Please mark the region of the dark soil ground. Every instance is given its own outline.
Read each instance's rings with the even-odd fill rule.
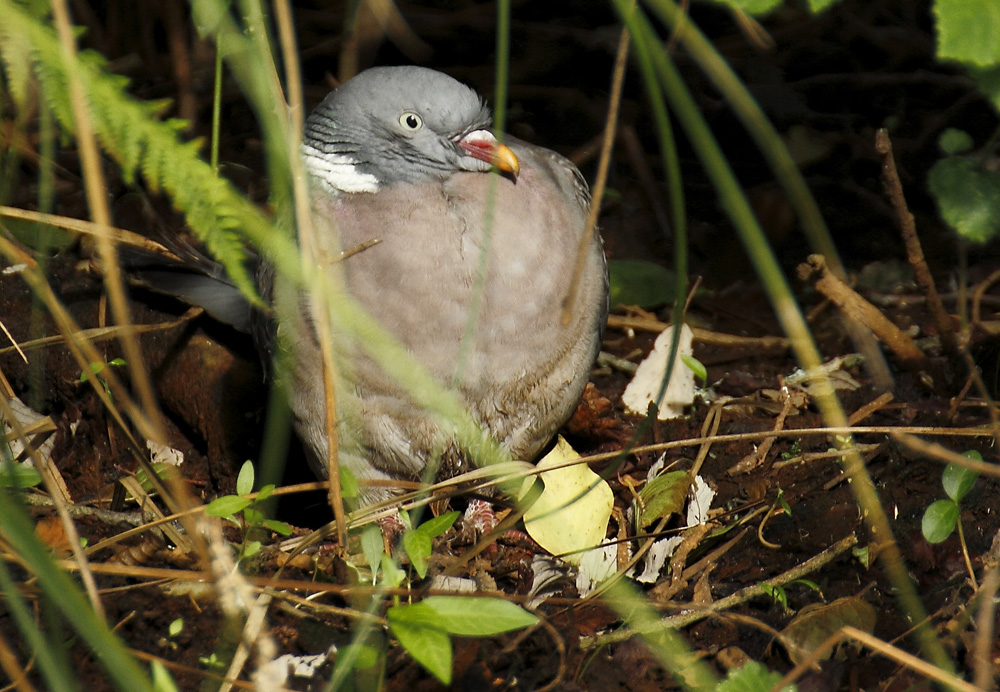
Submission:
[[[958,316],[959,247],[940,219],[924,184],[944,127],[962,128],[982,145],[998,125],[995,111],[957,70],[935,63],[932,19],[927,3],[901,0],[874,3],[850,0],[817,17],[786,8],[762,23],[776,45],[768,50],[754,44],[729,12],[698,4],[691,14],[750,87],[782,134],[798,128],[818,150],[804,172],[846,263],[862,290],[898,325],[921,338],[937,334],[924,297],[906,270],[896,214],[882,191],[875,128],[889,126],[902,182],[946,309]],[[725,408],[701,474],[718,491],[716,528],[731,530],[704,537],[689,555],[683,582],[672,584],[667,569],[646,595],[665,616],[705,605],[780,575],[851,536],[878,553],[837,457],[829,435],[807,432],[823,422],[807,398],[782,423],[786,430],[749,471],[733,471],[776,426],[783,380],[798,368],[788,349],[727,338],[781,336],[780,325],[695,158],[683,138],[680,143],[691,228],[691,264],[703,287],[690,304],[688,321],[717,335],[695,339],[695,356],[705,364],[714,395],[741,400]],[[855,422],[870,429],[856,437],[912,579],[956,669],[970,678],[977,631],[972,585],[957,536],[933,546],[921,537],[921,518],[927,505],[943,496],[940,461],[900,443],[889,431],[920,428],[921,438],[958,452],[977,449],[990,464],[997,460],[994,438],[976,428],[991,422],[991,409],[975,386],[965,395],[967,362],[932,349],[933,383],[893,361],[892,393]],[[182,471],[193,494],[204,502],[233,491],[241,462],[258,458],[269,393],[253,348],[245,337],[202,317],[142,336],[143,350],[167,419],[171,444],[187,455]],[[520,1],[513,10],[509,131],[564,153],[593,179],[619,27],[604,3],[553,3]],[[601,645],[622,623],[600,600],[581,600],[570,580],[537,610],[551,626],[485,640],[456,640],[454,689],[663,690],[677,685],[637,639]],[[96,565],[123,565],[118,574],[98,574],[108,621],[134,651],[167,660],[181,690],[197,689],[219,671],[204,661],[214,652],[225,661],[239,630],[223,616],[211,593],[191,589],[193,563],[169,561],[170,550],[141,536],[90,557]],[[875,607],[874,636],[915,653],[916,645],[883,567],[846,550],[801,581],[786,586],[787,608],[762,595],[699,620],[680,630],[694,651],[721,674],[743,655],[784,673],[794,665],[775,637],[806,606],[854,596]],[[108,508],[118,479],[137,470],[122,434],[62,345],[29,352],[29,365],[8,349],[0,351],[0,368],[20,398],[56,422],[54,458],[75,503]],[[82,41],[109,57],[143,99],[172,98],[199,137],[209,132],[212,76],[212,49],[195,39],[181,4],[109,2],[75,8],[89,31]],[[642,259],[669,266],[674,246],[663,220],[664,190],[659,155],[639,74],[630,70],[621,113],[621,131],[600,223],[609,259]],[[695,67],[680,53],[676,59],[764,224],[826,359],[855,352],[838,312],[793,272],[810,252],[787,201],[748,136]],[[405,50],[377,36],[360,44],[360,65],[420,62],[492,94],[495,6],[459,1],[398,4],[419,42]],[[278,587],[300,598],[328,589],[309,603],[276,597],[267,624],[283,653],[314,654],[350,641],[351,574],[329,538],[304,566],[286,565]],[[636,440],[640,447],[609,471],[618,509],[628,508],[650,465],[663,455],[685,468],[698,453],[711,405],[700,401],[680,420],[656,424]],[[584,455],[620,451],[638,430],[640,419],[625,415],[619,399],[629,376],[606,366],[593,371],[593,390],[566,434]],[[343,45],[343,7],[315,0],[295,7],[309,107],[329,91]],[[922,689],[926,679],[868,648],[854,646],[800,680],[801,689]],[[224,100],[222,154],[225,172],[256,200],[266,200],[267,184],[254,118],[234,86]],[[91,268],[87,244],[73,241],[54,255],[48,269],[51,285],[82,328],[106,325],[101,276]],[[532,583],[531,560],[541,549],[522,541],[503,539],[460,569],[483,588],[523,597]],[[122,180],[106,165],[116,225],[151,236],[184,231],[168,200]],[[995,510],[1000,480],[984,475],[962,504],[961,518],[972,566],[981,581],[1000,523]],[[18,275],[0,275],[0,318],[17,342],[58,332]],[[283,498],[275,514],[303,535],[333,518],[323,490]],[[56,214],[87,218],[75,148],[59,148]],[[388,649],[387,690],[433,690],[441,686],[394,644]],[[654,331],[613,326],[605,332],[604,351],[636,362],[651,349]],[[132,315],[137,324],[169,323],[186,308],[136,290]],[[848,416],[884,395],[861,365],[847,370],[858,387],[838,392]],[[66,641],[83,690],[110,689],[101,665],[78,643]],[[35,208],[37,167],[26,155],[4,204]],[[245,568],[262,585],[279,570],[278,536],[266,535],[262,552]],[[441,572],[469,549],[454,529],[437,541],[431,573]],[[973,286],[998,267],[996,244],[968,251],[968,283]],[[980,331],[969,343],[992,389],[1000,350]],[[83,515],[77,529],[92,545],[129,527]],[[313,481],[293,439],[281,486]],[[30,657],[1,601],[0,632],[26,665]],[[1000,300],[997,289],[984,294],[983,320],[992,319]],[[121,356],[116,341],[98,343],[107,359]],[[639,316],[669,322],[669,305]],[[184,631],[169,637],[168,624],[183,617]],[[298,689],[322,689],[324,682],[297,681]],[[697,440],[660,449],[641,446]],[[999,660],[995,641],[986,658]]]

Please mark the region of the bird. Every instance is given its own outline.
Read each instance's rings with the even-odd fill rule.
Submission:
[[[599,234],[584,238],[591,201],[586,181],[574,164],[555,152],[504,135],[502,145],[491,128],[491,113],[483,98],[471,88],[444,73],[415,65],[366,69],[331,92],[306,119],[302,147],[316,233],[328,254],[378,241],[339,263],[346,291],[442,385],[455,391],[473,418],[515,459],[533,461],[575,410],[599,349],[609,302],[606,263]],[[366,356],[355,353],[341,399],[340,461],[361,481],[420,480],[429,464],[438,463],[445,476],[467,467],[467,454],[440,428],[436,416],[417,407],[403,389]],[[308,314],[309,295],[302,291],[290,320],[293,371],[289,401],[316,474],[325,477],[328,448],[320,339]],[[391,497],[385,485],[362,487],[362,505]],[[581,242],[586,253],[576,290],[569,296]],[[569,322],[563,325],[563,303],[572,299]],[[475,300],[479,307],[471,334],[467,329]],[[501,175],[491,181],[494,166]]]
[[[600,234],[586,229],[591,200],[587,183],[575,165],[554,151],[493,132],[491,111],[477,91],[442,72],[416,65],[368,68],[334,89],[306,118],[301,148],[319,257],[332,258],[322,271],[336,272],[344,290],[442,386],[454,392],[473,419],[514,459],[533,462],[575,410],[599,350],[608,308],[608,277]],[[469,468],[470,455],[434,414],[420,408],[399,384],[356,346],[337,339],[337,424],[339,461],[360,481],[359,507],[394,497],[393,483],[446,477]],[[290,306],[254,332],[265,358],[279,351],[286,361],[285,390],[312,469],[321,478],[329,477],[325,381],[335,374],[323,370],[322,339],[312,319],[310,291],[282,277],[264,262],[257,278],[263,298]],[[339,260],[342,250],[366,248]],[[569,299],[568,321],[562,311]]]

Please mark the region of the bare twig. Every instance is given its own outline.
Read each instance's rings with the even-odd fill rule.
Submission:
[[[727,597],[718,600],[703,608],[689,610],[657,621],[654,628],[643,628],[639,630],[624,628],[605,635],[581,638],[581,648],[586,649],[626,641],[636,634],[653,634],[659,631],[684,627],[707,617],[713,613],[725,610],[765,594],[767,588],[782,586],[816,571],[826,565],[857,544],[857,536],[851,534],[810,559],[774,578],[745,588]]]
[[[798,274],[800,279],[807,281],[815,277],[815,288],[838,307],[848,319],[867,325],[882,342],[886,344],[906,367],[913,370],[920,370],[926,365],[926,357],[910,337],[889,320],[881,311],[865,299],[827,268],[823,255],[814,254],[809,256],[807,262],[799,265]]]
[[[856,425],[893,401],[893,394],[886,392],[858,409],[850,415],[848,421],[851,426]]]
[[[913,214],[909,211],[893,157],[891,141],[886,128],[879,128],[876,133],[876,148],[882,159],[882,170],[883,184],[896,212],[898,219],[909,262],[914,270],[916,282],[925,292],[929,309],[937,326],[941,343],[946,352],[953,355],[957,354],[957,344],[951,318],[945,309],[938,294],[917,233]]]
[[[1000,278],[1000,270],[996,270],[990,274],[987,278],[978,284],[973,291],[971,297],[972,308],[971,311],[971,325],[974,329],[980,326],[981,322],[981,305],[985,292],[997,282]]]
[[[977,595],[980,604],[979,611],[976,617],[976,636],[971,653],[972,663],[974,670],[974,684],[981,689],[995,689],[995,677],[996,669],[992,659],[991,652],[994,642],[996,606],[996,596],[1000,580],[1000,568],[994,564],[987,572],[980,590]]]
[[[715,346],[745,347],[761,350],[786,350],[790,347],[788,338],[774,336],[750,337],[720,333],[702,328],[692,327],[694,341]],[[655,319],[649,318],[614,315],[609,315],[607,321],[608,328],[627,329],[632,329],[659,333],[671,325]]]

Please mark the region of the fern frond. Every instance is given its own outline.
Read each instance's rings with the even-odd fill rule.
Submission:
[[[243,197],[229,181],[219,176],[200,155],[200,141],[184,142],[178,134],[183,123],[175,119],[160,120],[165,105],[162,100],[144,102],[127,93],[128,80],[107,70],[105,59],[87,50],[70,68],[82,82],[91,108],[94,130],[105,153],[117,162],[128,181],[141,174],[152,189],[166,191],[177,209],[183,213],[189,226],[216,259],[221,262],[236,285],[256,304],[260,303],[244,262],[247,239],[271,257],[291,259],[295,249],[275,228],[271,219],[259,208]],[[11,76],[17,77],[18,70],[9,66],[22,66],[29,50],[33,70],[60,124],[66,131],[73,132],[75,126],[69,96],[70,73],[64,62],[55,32],[28,12],[16,0],[0,0],[0,54]]]

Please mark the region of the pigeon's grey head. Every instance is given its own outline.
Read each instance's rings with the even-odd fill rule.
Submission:
[[[416,66],[371,68],[361,73],[329,94],[306,120],[303,147],[307,169],[317,181],[337,192],[372,192],[393,184],[442,180],[459,171],[486,172],[495,164],[510,175],[517,176],[517,159],[509,149],[498,143],[490,131],[491,117],[489,109],[475,91],[443,73]]]

